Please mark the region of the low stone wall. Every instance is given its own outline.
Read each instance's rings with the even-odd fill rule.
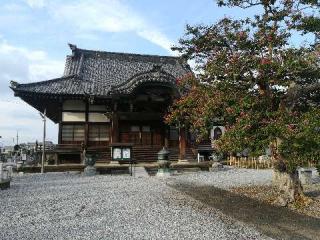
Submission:
[[[44,172],[57,172],[74,171],[83,171],[85,167],[84,165],[76,164],[70,164],[66,165],[45,165],[44,168]],[[26,173],[40,173],[41,171],[41,167],[39,166],[24,166],[20,168],[19,171]]]

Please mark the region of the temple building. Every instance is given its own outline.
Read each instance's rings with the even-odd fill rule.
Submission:
[[[46,111],[46,116],[59,126],[58,143],[55,150],[57,164],[70,163],[82,163],[82,151],[84,147],[89,152],[98,153],[98,161],[107,163],[111,160],[110,145],[116,143],[133,143],[133,157],[138,162],[145,162],[156,161],[158,152],[163,146],[167,146],[171,152],[170,156],[171,160],[195,159],[191,138],[185,130],[168,126],[164,123],[163,118],[169,106],[175,98],[179,97],[179,91],[176,84],[176,79],[192,73],[190,68],[184,60],[178,57],[145,55],[97,51],[81,49],[69,43],[72,53],[66,57],[65,70],[63,76],[59,78],[32,83],[22,84],[11,82],[11,88],[16,95],[40,112]]]

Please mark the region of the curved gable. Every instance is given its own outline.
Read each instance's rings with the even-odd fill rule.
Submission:
[[[142,84],[147,83],[156,83],[161,84],[175,88],[176,88],[176,78],[172,75],[168,73],[161,68],[161,65],[154,65],[153,69],[150,71],[144,72],[137,74],[132,77],[127,81],[121,84],[112,87],[111,92],[112,93],[116,93],[129,94],[133,92],[135,88],[136,88]]]

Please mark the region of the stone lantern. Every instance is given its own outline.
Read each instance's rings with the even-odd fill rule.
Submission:
[[[158,162],[157,160],[158,165],[158,169],[157,176],[163,177],[161,176],[169,176],[171,175],[170,171],[170,167],[171,161],[170,163],[169,157],[170,151],[165,147],[164,147],[157,153],[158,157]]]

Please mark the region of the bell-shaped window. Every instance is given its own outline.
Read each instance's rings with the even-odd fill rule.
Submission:
[[[220,127],[216,127],[214,130],[214,135],[213,139],[216,140],[218,140],[222,135],[222,131]]]

